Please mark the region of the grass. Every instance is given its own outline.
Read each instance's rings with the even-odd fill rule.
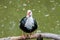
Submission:
[[[20,19],[26,15],[26,11],[29,9],[31,9],[33,13],[33,17],[37,20],[38,24],[38,30],[41,30],[41,32],[47,32],[51,33],[60,34],[60,0],[0,0],[0,38],[3,37],[14,36],[18,36],[22,34],[21,32],[22,32],[19,28],[19,20],[22,20]]]

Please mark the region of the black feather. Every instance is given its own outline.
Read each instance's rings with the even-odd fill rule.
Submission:
[[[23,17],[20,22],[20,25],[19,26],[21,30],[27,33],[30,33],[36,30],[37,28],[37,23],[35,19],[34,21],[34,28],[33,26],[31,30],[28,30],[25,26],[25,25],[27,18],[25,17]],[[28,24],[27,23],[27,25],[28,25]]]

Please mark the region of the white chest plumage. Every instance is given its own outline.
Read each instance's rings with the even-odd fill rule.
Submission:
[[[28,30],[32,29],[32,28],[34,25],[34,21],[32,17],[29,17],[26,21],[25,26]]]

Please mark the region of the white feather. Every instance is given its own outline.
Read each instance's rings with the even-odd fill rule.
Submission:
[[[32,29],[33,25],[34,27],[34,22],[32,17],[29,17],[26,22],[25,25],[25,26],[28,30]]]

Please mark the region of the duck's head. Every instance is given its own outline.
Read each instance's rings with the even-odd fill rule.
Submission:
[[[27,10],[27,16],[25,17],[32,17],[32,11],[31,10]]]

